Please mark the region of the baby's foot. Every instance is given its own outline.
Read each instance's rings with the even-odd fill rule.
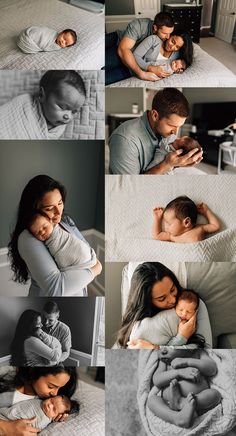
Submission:
[[[179,384],[177,380],[178,379],[174,379],[170,382],[169,389],[169,396],[170,394],[169,407],[173,410],[177,411],[181,410],[181,398],[182,398],[180,393]]]
[[[177,420],[178,423],[176,424],[179,425],[181,427],[189,428],[190,427],[192,422],[193,416],[195,409],[196,401],[194,397],[193,393],[189,393],[186,399],[185,398],[185,403],[181,411],[179,412]]]

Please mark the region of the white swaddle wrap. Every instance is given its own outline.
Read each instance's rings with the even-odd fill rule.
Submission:
[[[42,409],[42,400],[35,398],[36,399],[31,399],[24,401],[19,402],[10,407],[0,408],[0,419],[7,420],[30,419],[36,416],[38,420],[32,424],[32,426],[41,430],[48,426],[52,420],[46,416]]]
[[[81,240],[75,235],[64,230],[60,225],[56,225],[49,239],[44,242],[53,257],[58,266],[60,270],[65,270],[69,268],[74,267],[81,269],[90,268],[96,264],[96,255],[93,249],[85,242]]]
[[[0,139],[59,139],[64,133],[66,126],[65,124],[54,127],[49,130],[39,102],[37,97],[29,94],[23,94],[16,97],[2,106],[0,108]]]
[[[59,50],[62,48],[55,42],[58,32],[52,29],[45,27],[30,27],[23,30],[19,35],[17,40],[17,44],[20,49],[25,53],[31,54],[36,53],[42,51],[46,52],[51,51]]]

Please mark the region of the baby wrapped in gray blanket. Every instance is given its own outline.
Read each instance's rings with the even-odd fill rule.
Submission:
[[[33,219],[29,228],[32,234],[38,239],[44,242],[61,271],[76,267],[79,269],[91,268],[96,264],[97,260],[94,250],[85,242],[81,240],[76,236],[66,231],[58,224],[54,226],[45,216],[38,214]]]
[[[38,420],[32,424],[33,427],[38,428],[42,430],[50,424],[59,414],[68,413],[71,411],[72,406],[71,402],[67,397],[58,395],[53,397],[43,400],[35,398],[19,402],[15,404],[8,408],[6,407],[0,409],[0,419],[7,420],[26,419],[30,419],[36,416]]]
[[[75,31],[71,29],[65,29],[59,33],[53,29],[45,27],[37,27],[33,26],[22,30],[18,37],[17,42],[18,47],[25,53],[31,54],[43,51],[46,52],[58,50],[62,48],[68,47],[74,45],[77,40],[77,36]]]

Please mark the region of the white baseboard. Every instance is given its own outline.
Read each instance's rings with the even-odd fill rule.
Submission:
[[[70,352],[70,357],[79,361],[79,366],[90,366],[91,364],[92,355],[87,353],[82,352],[77,350],[71,349]]]

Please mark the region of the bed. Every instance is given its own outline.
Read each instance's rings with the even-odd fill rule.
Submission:
[[[67,126],[64,134],[61,139],[78,139],[83,140],[104,139],[104,71],[79,71],[85,83],[86,91],[86,100],[81,110]],[[33,94],[37,92],[40,79],[44,72],[40,71],[23,71],[13,70],[11,71],[0,71],[0,106],[6,103],[13,98],[21,94],[28,93]]]
[[[235,176],[191,176],[177,175],[173,178],[166,176],[159,177],[153,176],[122,176],[106,175],[106,261],[110,262],[115,261],[123,262],[132,261],[185,261],[202,262],[213,261],[236,261],[236,227],[235,223],[236,203]],[[211,208],[221,221],[223,230],[200,242],[185,244],[160,241],[151,239],[152,215],[152,208],[159,206],[164,206],[179,195],[187,195],[197,203],[204,202]]]
[[[67,4],[57,0],[0,0],[0,69],[39,69],[43,70],[48,69],[101,69],[104,65],[104,15],[97,15]],[[78,38],[78,43],[72,47],[53,52],[41,52],[36,54],[30,55],[22,53],[16,44],[16,38],[20,31],[31,26],[43,26],[52,28],[59,31],[67,28],[71,28],[77,32]]]
[[[194,60],[192,66],[187,69],[183,74],[174,74],[166,79],[158,80],[157,82],[143,81],[135,77],[133,77],[114,83],[108,87],[142,87],[146,88],[180,87],[231,87],[236,86],[236,75],[222,64],[202,49],[196,44],[194,44]]]

